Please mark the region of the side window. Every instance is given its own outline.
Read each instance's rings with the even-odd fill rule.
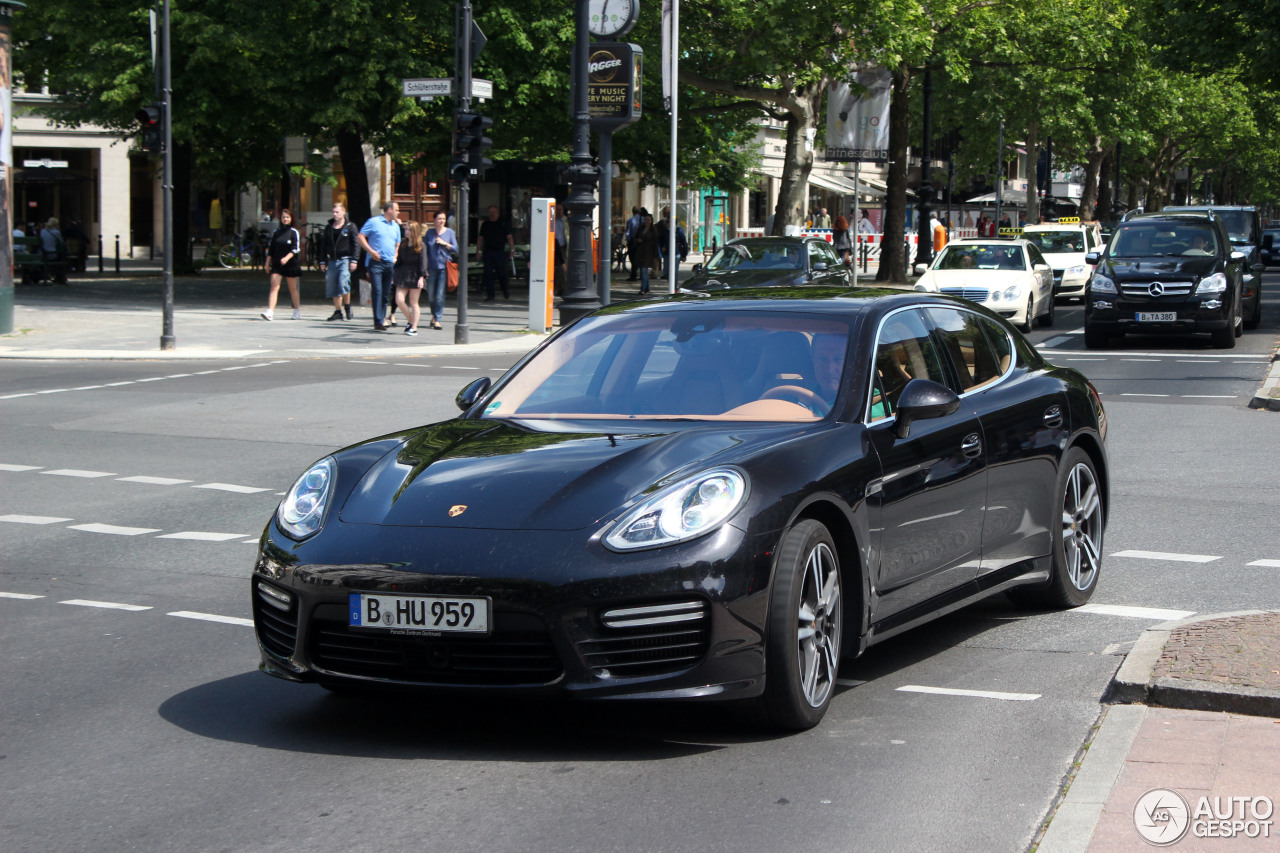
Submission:
[[[822,260],[828,263],[829,267],[833,268],[839,263],[839,259],[831,245],[824,242],[820,247],[821,252],[823,256]]]
[[[968,311],[949,308],[935,307],[925,309],[935,328],[942,347],[949,356],[960,385],[956,390],[963,393],[983,387],[1001,377],[1012,363],[1012,343],[1004,329],[989,319]]]
[[[824,244],[814,241],[807,243],[808,249],[810,270],[818,263],[828,263],[828,260],[822,251]]]
[[[1032,244],[1028,244],[1027,249],[1032,267],[1037,264],[1048,264],[1044,257],[1039,248]]]
[[[898,400],[905,385],[914,378],[928,379],[946,385],[946,378],[935,344],[918,312],[913,309],[889,315],[882,324],[876,344],[868,420],[873,422],[890,416],[896,411]]]

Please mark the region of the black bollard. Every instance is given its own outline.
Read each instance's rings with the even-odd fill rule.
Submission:
[[[118,275],[121,271],[120,260],[120,248],[119,235],[117,234],[115,238],[115,271]]]
[[[100,274],[104,271],[104,260],[103,241],[101,233],[99,233],[97,238],[98,246],[98,270]]]

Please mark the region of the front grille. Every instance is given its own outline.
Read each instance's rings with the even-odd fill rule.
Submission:
[[[960,297],[975,302],[985,302],[988,297],[988,290],[985,288],[967,288],[947,287],[940,289],[943,294]]]
[[[1161,298],[1166,297],[1185,297],[1191,293],[1193,286],[1192,282],[1182,281],[1175,281],[1165,282],[1160,282],[1164,292],[1158,296],[1153,296],[1150,291],[1151,282],[1136,283],[1132,282],[1126,282],[1121,285],[1121,290],[1124,296],[1131,297]]]
[[[486,637],[439,637],[395,636],[349,628],[345,609],[339,605],[321,605],[315,609],[309,633],[309,656],[313,665],[333,673],[417,683],[487,686],[546,684],[559,678],[563,670],[544,623],[534,615],[495,613],[493,633]]]
[[[292,656],[296,647],[298,628],[297,599],[291,593],[261,581],[255,581],[255,593],[253,597],[253,612],[257,636],[264,647],[273,654],[286,659]]]
[[[1061,284],[1064,274],[1064,270],[1053,270],[1053,279],[1055,284]]]
[[[601,614],[601,636],[578,642],[579,650],[590,669],[600,677],[633,677],[666,674],[693,667],[705,657],[709,645],[710,621],[705,602],[695,601],[611,610]]]

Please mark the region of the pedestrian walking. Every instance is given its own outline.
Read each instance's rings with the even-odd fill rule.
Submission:
[[[660,220],[655,224],[656,238],[656,248],[658,259],[662,262],[655,266],[655,272],[664,280],[669,279],[669,264],[668,251],[671,225],[670,212],[670,207],[666,206],[662,210]]]
[[[428,229],[423,241],[427,258],[426,277],[428,298],[432,315],[431,328],[437,330],[442,329],[441,321],[444,307],[448,270],[448,263],[460,254],[458,242],[454,231],[448,227],[446,214],[442,211],[435,215],[434,228]]]
[[[417,336],[420,313],[419,301],[427,274],[427,256],[423,242],[424,228],[421,223],[410,221],[405,228],[405,235],[400,245],[394,270],[395,302],[406,321],[405,335]]]
[[[631,249],[631,242],[636,232],[643,223],[642,208],[633,205],[632,215],[627,221],[624,232],[624,240],[627,248],[630,270],[628,281],[637,281],[638,269],[634,255]]]
[[[833,223],[833,234],[832,247],[845,265],[850,265],[852,254],[852,245],[846,218],[842,215],[837,215]]]
[[[57,262],[65,259],[67,251],[57,218],[51,217],[40,231],[39,236],[43,258],[48,262]],[[60,263],[52,263],[53,275],[53,281],[57,284],[67,284],[65,266]]]
[[[367,264],[374,324],[375,331],[386,331],[384,308],[385,295],[393,285],[394,263],[398,253],[400,238],[400,227],[397,220],[399,211],[397,203],[393,201],[383,204],[382,215],[371,217],[360,230],[358,239],[362,250],[367,253]]]
[[[266,264],[269,277],[268,308],[259,315],[269,321],[274,320],[274,311],[282,278],[287,282],[293,311],[292,319],[297,320],[301,319],[299,284],[301,265],[299,260],[300,242],[298,231],[294,228],[291,211],[283,208],[279,215],[279,225],[271,235],[268,245]]]
[[[352,310],[350,302],[351,276],[358,268],[360,250],[359,245],[359,233],[354,223],[348,221],[345,205],[335,202],[331,210],[333,215],[322,234],[320,250],[320,268],[325,273],[326,297],[333,300],[334,312],[327,321],[352,319]]]
[[[828,209],[824,207],[820,209],[820,213],[814,218],[814,227],[825,229],[834,227],[832,217],[828,214]]]
[[[640,269],[641,294],[646,294],[650,292],[650,272],[655,260],[658,256],[657,249],[657,232],[651,215],[645,215],[632,240],[633,250],[633,256]]]
[[[476,259],[482,262],[484,271],[485,302],[495,302],[495,276],[499,282],[504,299],[510,299],[509,284],[509,272],[514,254],[514,241],[510,226],[499,218],[499,209],[492,205],[487,208],[487,219],[479,225],[476,249]]]

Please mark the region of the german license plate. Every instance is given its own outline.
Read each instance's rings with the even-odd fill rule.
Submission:
[[[1137,312],[1136,317],[1137,322],[1174,322],[1178,319],[1176,312]]]
[[[490,621],[490,600],[486,598],[468,597],[408,596],[360,593],[351,593],[349,597],[349,626],[398,633],[419,632],[429,634],[453,633],[488,634]]]

